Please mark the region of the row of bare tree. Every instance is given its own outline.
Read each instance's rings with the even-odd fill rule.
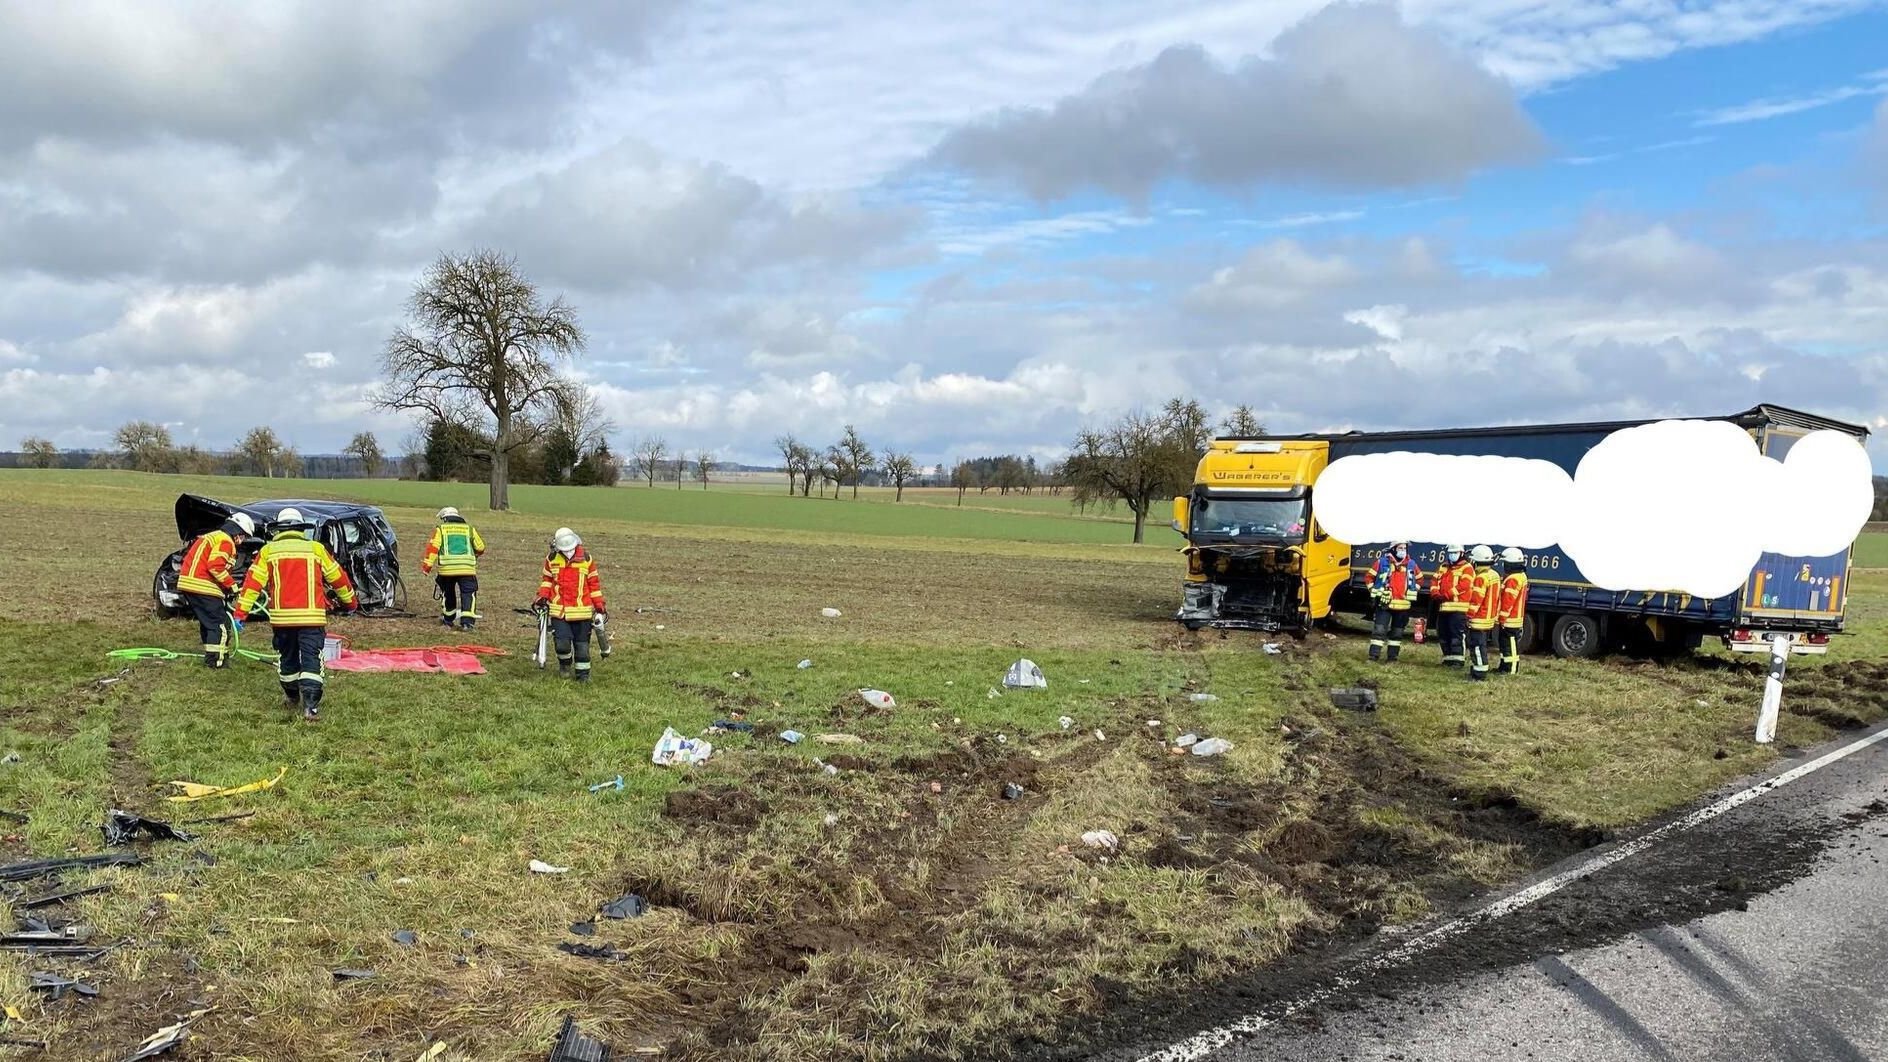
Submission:
[[[114,449],[94,453],[90,466],[147,472],[216,475],[224,474],[289,477],[303,475],[304,461],[295,449],[283,442],[273,429],[262,425],[249,431],[232,451],[214,451],[192,444],[178,446],[167,426],[149,421],[132,421],[120,427],[114,435]],[[357,433],[343,453],[355,459],[370,477],[378,474],[387,461],[375,436],[370,431]],[[29,436],[21,442],[22,465],[33,468],[53,468],[62,465],[59,448],[49,439]]]

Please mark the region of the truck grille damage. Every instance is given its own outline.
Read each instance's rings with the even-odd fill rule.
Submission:
[[[1190,581],[1184,585],[1182,606],[1175,619],[1192,626],[1270,631],[1304,628],[1306,623],[1300,562],[1297,554],[1273,547],[1242,547],[1200,548],[1195,556],[1196,569],[1207,576],[1206,582]]]

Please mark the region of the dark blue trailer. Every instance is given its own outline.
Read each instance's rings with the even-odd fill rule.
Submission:
[[[1606,590],[1587,581],[1570,558],[1557,548],[1526,551],[1530,589],[1523,651],[1545,644],[1558,656],[1588,657],[1609,646],[1638,642],[1668,648],[1697,648],[1706,637],[1721,637],[1732,650],[1766,652],[1773,634],[1791,633],[1795,653],[1824,653],[1830,634],[1842,631],[1852,547],[1822,558],[1763,554],[1739,592],[1712,599],[1672,592]],[[1333,462],[1344,456],[1402,451],[1452,455],[1484,455],[1545,460],[1573,475],[1582,457],[1610,433],[1658,421],[1641,420],[1574,424],[1285,437],[1327,440]],[[1795,441],[1814,430],[1838,430],[1865,442],[1869,429],[1777,406],[1761,405],[1740,413],[1699,419],[1729,421],[1749,431],[1765,455],[1781,460]],[[1371,569],[1384,543],[1353,545],[1343,602],[1358,611],[1368,610],[1367,586]],[[1410,548],[1428,581],[1443,564],[1443,543],[1410,543]]]

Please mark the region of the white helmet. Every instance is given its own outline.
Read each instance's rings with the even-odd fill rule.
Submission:
[[[255,523],[252,517],[243,512],[234,512],[229,521],[242,530],[246,536],[255,536]]]
[[[448,506],[439,510],[436,515],[436,519],[443,521],[449,518],[459,517],[459,511],[454,507]]]
[[[1445,546],[1445,554],[1452,560],[1459,558],[1462,554],[1466,552],[1465,547],[1459,544],[1451,544]]]
[[[1525,555],[1520,548],[1511,546],[1502,551],[1501,558],[1504,563],[1512,565],[1520,565],[1525,563]]]
[[[297,508],[289,507],[281,510],[277,515],[274,522],[277,526],[287,528],[305,527],[308,523],[301,512]]]
[[[558,529],[552,537],[551,542],[553,549],[568,556],[574,550],[581,544],[581,539],[574,531],[566,527]]]
[[[1494,563],[1494,553],[1488,545],[1478,545],[1470,552],[1470,558],[1473,563],[1479,565],[1488,565]]]

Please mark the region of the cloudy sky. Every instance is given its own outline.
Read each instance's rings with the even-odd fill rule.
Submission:
[[[397,444],[408,425],[369,406],[379,351],[419,273],[440,251],[495,247],[577,306],[593,341],[575,370],[606,401],[627,443],[647,432],[733,459],[765,460],[782,429],[827,441],[845,424],[927,461],[1010,450],[1053,456],[1077,427],[1182,392],[1220,409],[1246,401],[1276,430],[1409,427],[1732,412],[1764,400],[1872,424],[1876,469],[1888,471],[1888,115],[1888,3],[1850,0],[1413,0],[1398,7],[1287,0],[758,4],[732,0],[227,3],[124,3],[0,4],[0,448],[30,432],[69,447],[99,446],[128,418],[163,420],[182,439],[218,447],[267,422],[305,452],[332,452],[363,427]]]

